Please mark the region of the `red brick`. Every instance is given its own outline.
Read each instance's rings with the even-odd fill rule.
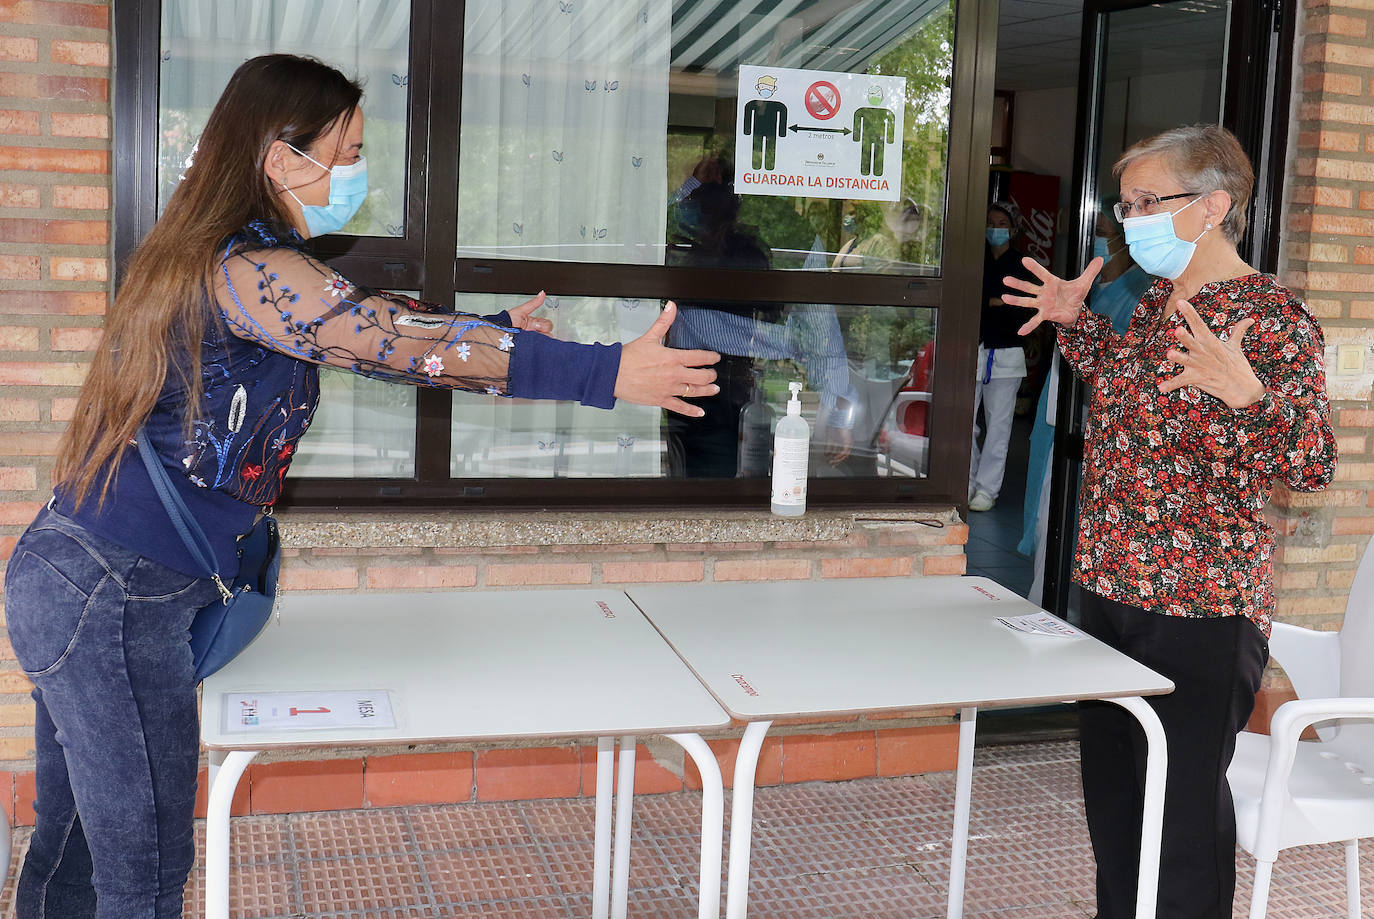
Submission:
[[[54,455],[60,439],[60,434],[26,432],[28,433],[0,433],[0,456],[18,456],[29,457]]]
[[[58,422],[68,422],[74,418],[77,400],[73,398],[67,398],[53,398],[50,413],[51,420]]]
[[[60,113],[55,112],[49,115],[50,134],[55,137],[71,137],[104,139],[110,136],[108,116],[100,114]]]
[[[0,170],[42,172],[109,174],[109,151],[83,149],[0,146]],[[4,75],[0,73],[0,95],[4,95]]]
[[[581,767],[579,749],[573,745],[567,746],[484,751],[477,754],[475,766],[476,797],[478,801],[515,800],[576,797],[579,793],[581,784]]]
[[[1319,272],[1309,271],[1307,279],[1307,290],[1353,292],[1374,292],[1374,273],[1328,272]]]
[[[16,826],[33,826],[35,817],[34,804],[36,796],[36,777],[35,772],[18,772],[14,778],[14,810],[13,815]]]
[[[26,467],[0,467],[0,490],[7,491],[33,491],[37,486],[36,467],[28,466]]]
[[[35,38],[0,36],[0,60],[22,62],[38,62],[38,40]]]
[[[782,781],[782,749],[780,737],[764,738],[756,766],[754,787],[779,785]],[[734,786],[733,776],[740,740],[736,739],[707,740],[721,771],[724,785],[728,789]],[[685,787],[691,790],[700,790],[702,786],[701,775],[694,761],[689,756],[684,758]]]
[[[248,772],[251,814],[266,814],[358,809],[363,806],[364,769],[361,758],[300,762],[282,762],[249,766]]]
[[[250,783],[248,775],[243,775],[236,786],[231,801],[230,816],[247,816],[250,812]],[[200,819],[204,819],[208,808],[209,786],[208,769],[201,769],[198,774],[197,787],[194,816]]]
[[[0,280],[39,280],[41,276],[40,258],[33,256],[9,255],[0,254]]]
[[[456,803],[471,801],[474,784],[474,755],[469,751],[368,757],[364,764],[364,807],[381,807]]]
[[[716,560],[713,567],[713,580],[718,581],[800,580],[811,579],[813,567],[811,561],[804,559],[792,559],[770,558],[763,559]]]
[[[874,731],[864,731],[824,735],[797,735],[781,737],[783,782],[790,783],[810,781],[836,781],[876,776],[877,766]]]
[[[1363,125],[1374,124],[1374,106],[1324,101],[1319,105],[1318,116],[1322,122],[1338,122]],[[1327,62],[1348,63],[1364,66],[1368,63],[1369,50],[1345,45],[1328,45],[1326,58]]]
[[[1285,687],[1262,687],[1256,695],[1254,709],[1245,730],[1268,735],[1271,720],[1274,713],[1280,705],[1297,698],[1296,692],[1290,686]]]
[[[17,669],[0,670],[0,692],[7,693],[22,693],[26,694],[32,691],[33,687],[31,682],[23,672]]]
[[[877,757],[877,775],[885,777],[912,775],[953,770],[957,767],[959,725],[949,724],[876,731]]]
[[[104,103],[109,101],[109,79],[102,77],[91,77],[42,74],[38,76],[37,87],[39,98],[69,101]]]
[[[4,0],[0,5],[0,22],[36,25],[58,25],[102,29],[109,29],[109,10],[107,5],[67,2],[55,2],[51,0]]]
[[[62,256],[49,258],[49,275],[55,280],[104,282],[108,280],[108,261],[103,258],[95,258]]]
[[[87,185],[54,185],[51,190],[52,194],[52,206],[56,208],[73,209],[106,210],[109,208],[109,191],[106,187]]]
[[[624,582],[637,583],[666,582],[693,582],[703,580],[705,575],[705,561],[603,561],[601,565],[603,582],[608,583]]]
[[[99,315],[104,313],[108,296],[102,291],[46,291],[24,290],[0,290],[0,313],[39,315]]]
[[[1307,92],[1320,92],[1344,95],[1358,96],[1362,94],[1362,81],[1359,75],[1353,74],[1331,73],[1307,73],[1303,79],[1303,89]]]
[[[0,207],[7,208],[38,208],[40,205],[39,186],[8,183],[0,183]]]
[[[1356,246],[1354,253],[1354,260],[1356,264],[1369,265],[1374,265],[1374,247],[1368,246]]]
[[[966,573],[967,556],[961,554],[949,556],[928,556],[923,559],[923,575],[929,576],[946,575],[962,575]]]
[[[36,111],[16,110],[0,110],[0,135],[18,135],[39,136],[41,132],[40,114]]]
[[[102,338],[102,329],[90,327],[63,327],[51,329],[51,348],[56,351],[94,351]]]
[[[683,778],[656,760],[649,748],[642,744],[637,744],[635,757],[634,794],[654,794],[681,791],[684,786]],[[596,745],[585,745],[580,748],[581,764],[581,795],[594,796],[597,785],[597,758],[598,750]],[[681,768],[681,759],[691,759],[673,743],[671,750],[678,761],[674,764]],[[617,748],[614,759],[619,763],[619,749]],[[681,752],[681,758],[676,757]]]
[[[590,584],[592,571],[590,564],[574,563],[559,564],[546,563],[529,565],[507,564],[489,564],[486,571],[486,585],[491,586],[553,585],[574,584]]]
[[[1365,535],[1374,534],[1374,517],[1336,517],[1331,522],[1331,531],[1333,535]]]
[[[88,365],[84,363],[50,363],[0,362],[0,385],[77,386],[83,381]]]
[[[1352,207],[1353,195],[1352,189],[1336,188],[1325,186],[1315,186],[1314,191],[1314,198],[1313,203],[1319,206],[1342,208]]]
[[[0,503],[0,525],[27,526],[34,518],[47,500],[45,495],[44,500],[36,501],[9,501]],[[0,635],[0,659],[9,660],[13,659],[13,653],[7,641]]]
[[[50,220],[31,218],[0,219],[0,242],[15,243],[38,243],[52,245],[106,245],[108,241],[108,224],[104,221]]]
[[[359,587],[357,569],[328,569],[312,568],[295,565],[285,565],[282,570],[280,580],[281,586],[286,589],[299,590],[355,590]]]
[[[757,552],[765,550],[765,542],[724,542],[722,543],[669,543],[664,547],[671,552],[696,552],[708,554],[714,554],[722,552],[743,552],[748,551]]]
[[[472,587],[477,583],[477,567],[472,565],[452,566],[374,566],[366,568],[367,586],[368,590],[442,589]]]
[[[10,398],[0,398],[0,421],[9,422],[31,422],[40,420],[39,403],[37,399]]]
[[[38,347],[38,328],[34,327],[12,326],[0,326],[0,350],[7,351],[36,351]]]
[[[1361,162],[1341,159],[1317,158],[1315,165],[1315,175],[1321,178],[1347,180],[1361,182],[1374,181],[1374,163]]]
[[[834,578],[896,577],[912,575],[913,563],[911,557],[887,557],[885,558],[842,558],[822,559],[821,564],[822,577],[827,579]]]
[[[109,67],[109,44],[105,42],[95,42],[55,39],[51,42],[49,55],[51,60],[56,63],[80,66]]]
[[[1312,233],[1346,236],[1374,236],[1374,218],[1370,218],[1325,214],[1311,214],[1310,219],[1310,229]],[[1294,232],[1302,232],[1303,228],[1295,225]]]

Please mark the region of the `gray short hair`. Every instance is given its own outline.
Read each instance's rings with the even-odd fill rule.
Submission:
[[[1185,190],[1205,194],[1218,190],[1227,192],[1233,204],[1221,224],[1225,236],[1234,243],[1244,234],[1247,226],[1247,212],[1254,184],[1253,167],[1237,139],[1230,131],[1216,125],[1198,124],[1175,128],[1138,142],[1126,150],[1113,166],[1113,174],[1118,177],[1134,161],[1149,157],[1157,157]]]

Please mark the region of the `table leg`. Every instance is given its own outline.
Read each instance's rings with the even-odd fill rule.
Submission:
[[[771,721],[750,722],[745,728],[736,757],[733,780],[732,822],[730,842],[726,901],[727,919],[746,919],[754,785],[757,764],[763,741]]]
[[[595,828],[592,907],[592,919],[607,919],[610,899],[610,866],[611,844],[612,790],[614,779],[614,737],[599,737],[598,741],[596,794],[595,799]]]
[[[256,755],[256,751],[233,751],[225,755],[221,752],[212,752],[207,812],[206,845],[205,919],[229,919],[229,862],[230,812],[235,789],[245,769]]]
[[[1155,919],[1157,902],[1165,783],[1167,768],[1167,745],[1161,721],[1150,705],[1141,696],[1105,699],[1124,708],[1140,722],[1147,739],[1147,755],[1136,912],[1136,919]]]
[[[974,755],[977,709],[973,707],[960,708],[960,723],[955,796],[955,814],[951,848],[951,863],[947,915],[948,919],[960,919],[963,913],[966,871],[967,847],[970,817],[971,783]]]
[[[723,818],[723,787],[720,769],[713,752],[698,734],[671,734],[666,736],[679,744],[692,758],[701,776],[703,789],[699,892],[699,919],[719,919]]]
[[[627,913],[628,881],[632,828],[631,823],[632,817],[636,746],[636,736],[627,734],[620,739],[620,750],[617,780],[615,814],[615,837],[613,851],[613,867],[611,919],[625,919]]]

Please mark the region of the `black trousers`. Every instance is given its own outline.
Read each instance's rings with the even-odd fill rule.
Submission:
[[[1175,682],[1174,693],[1146,698],[1163,723],[1168,752],[1157,919],[1231,919],[1235,880],[1235,817],[1226,772],[1235,749],[1235,737],[1249,719],[1268,654],[1268,642],[1253,622],[1242,616],[1202,619],[1169,616],[1118,603],[1085,590],[1082,594],[1082,625],[1087,632]],[[1146,746],[1144,732],[1131,714],[1109,702],[1084,702],[1080,709],[1081,768],[1087,822],[1096,860],[1098,919],[1131,919],[1134,915],[1142,823]]]

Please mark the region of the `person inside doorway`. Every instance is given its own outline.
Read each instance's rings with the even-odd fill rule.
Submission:
[[[1014,247],[1021,223],[1019,207],[1009,200],[997,200],[988,207],[975,398],[975,421],[969,483],[969,510],[979,512],[989,511],[994,507],[1002,486],[1018,390],[1027,370],[1026,358],[1018,328],[1033,314],[1003,301],[1004,279],[1009,276],[1030,279],[1030,275],[1022,265],[1024,254]],[[980,449],[977,414],[980,405],[983,413],[983,441]]]
[[[1034,578],[1028,599],[1039,603],[1042,597],[1045,565],[1045,540],[1047,528],[1051,462],[1060,383],[1060,358],[1055,353],[1045,385],[1041,390],[1031,433],[1023,513],[1023,532],[1017,550],[1021,555],[1034,558]],[[1104,267],[1092,287],[1089,303],[1092,310],[1109,318],[1116,333],[1124,335],[1134,309],[1153,279],[1132,260],[1120,227],[1112,213],[1117,199],[1110,199],[1102,204],[1097,215],[1093,243],[1093,255],[1104,259]]]
[[[1235,882],[1235,815],[1226,776],[1238,733],[1248,721],[1265,664],[1274,605],[1274,531],[1263,515],[1275,481],[1305,493],[1327,487],[1338,461],[1323,367],[1323,334],[1315,317],[1294,294],[1246,263],[1237,250],[1254,182],[1253,168],[1235,136],[1214,124],[1176,128],[1133,145],[1115,164],[1122,197],[1114,209],[1132,258],[1156,279],[1136,306],[1125,335],[1083,302],[1105,261],[1096,257],[1080,277],[1066,282],[1027,258],[1034,282],[1009,277],[1007,302],[1036,309],[1022,333],[1047,320],[1057,323],[1062,356],[1091,388],[1073,580],[1081,589],[1080,610],[1085,631],[1174,681],[1174,693],[1148,699],[1163,725],[1168,747],[1158,901],[1160,916],[1231,919]],[[1145,740],[1133,718],[1108,703],[1084,703],[1080,711],[1080,743],[1085,810],[1096,862],[1097,919],[1134,917],[1143,813]]]

